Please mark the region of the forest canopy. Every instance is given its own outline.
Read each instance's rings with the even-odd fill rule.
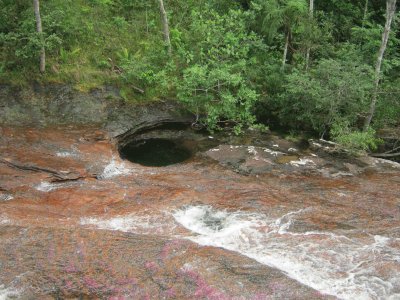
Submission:
[[[244,128],[259,124],[291,130],[304,130],[364,149],[376,147],[375,131],[381,128],[400,126],[400,63],[399,48],[400,40],[398,10],[395,0],[318,1],[308,0],[46,0],[40,2],[40,11],[32,4],[40,1],[15,0],[0,0],[0,82],[11,84],[26,84],[33,80],[43,83],[66,83],[75,85],[77,89],[85,90],[110,84],[120,87],[122,97],[127,101],[148,101],[166,98],[181,101],[197,116],[197,122],[214,130],[227,123],[238,133]]]

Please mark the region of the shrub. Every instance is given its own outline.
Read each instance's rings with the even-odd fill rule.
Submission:
[[[376,138],[376,133],[374,129],[370,128],[366,131],[360,131],[351,129],[348,122],[344,121],[342,122],[338,122],[333,125],[330,132],[332,139],[339,144],[339,145],[353,153],[356,153],[361,151],[376,150],[378,146],[383,140]]]

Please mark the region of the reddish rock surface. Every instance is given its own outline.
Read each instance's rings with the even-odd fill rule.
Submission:
[[[295,153],[296,157],[277,161],[265,148],[247,148],[222,145],[185,163],[161,168],[146,167],[121,160],[115,147],[104,132],[89,127],[83,128],[68,127],[52,129],[0,128],[0,298],[39,299],[326,299],[334,298],[353,299],[386,299],[400,297],[400,167],[377,160],[354,164],[341,161],[339,167],[320,157]],[[313,160],[311,164],[292,164],[302,159]]]

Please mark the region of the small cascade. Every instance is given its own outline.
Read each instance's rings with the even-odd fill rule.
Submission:
[[[290,277],[325,294],[334,295],[341,299],[396,299],[400,296],[397,292],[400,282],[400,276],[395,267],[387,270],[385,279],[378,274],[382,264],[390,261],[395,264],[400,261],[400,250],[390,244],[394,242],[389,238],[378,236],[359,238],[353,238],[329,232],[309,231],[299,233],[291,231],[291,226],[296,217],[310,210],[308,209],[291,212],[275,220],[261,214],[215,210],[209,206],[188,206],[175,212],[173,216],[177,222],[194,233],[189,239],[201,245],[220,247],[240,253],[261,263],[281,270]]]

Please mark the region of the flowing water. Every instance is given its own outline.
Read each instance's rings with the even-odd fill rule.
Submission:
[[[252,212],[218,210],[209,205],[194,206],[190,205],[171,211],[163,211],[160,215],[154,214],[121,216],[109,219],[89,218],[81,218],[81,225],[93,225],[97,228],[105,230],[113,230],[143,234],[158,234],[171,237],[188,239],[200,245],[218,247],[237,252],[255,260],[262,264],[279,269],[292,278],[325,294],[336,296],[341,299],[398,299],[400,295],[398,291],[400,280],[399,268],[400,258],[400,239],[377,235],[361,235],[355,230],[342,233],[314,230],[299,232],[290,230],[299,215],[304,217],[312,215],[314,211],[311,207],[287,213],[276,219],[270,217],[266,215]],[[182,226],[189,230],[190,234],[181,234],[178,229]],[[384,266],[388,267],[384,279],[380,274],[380,269]]]
[[[114,146],[107,141],[91,140],[88,129],[19,132],[15,129],[6,129],[3,134],[1,148],[3,162],[0,169],[0,299],[61,299],[91,298],[112,299],[393,299],[400,299],[400,170],[395,164],[390,170],[372,170],[353,176],[331,177],[291,171],[307,167],[318,168],[317,162],[308,157],[279,161],[275,171],[254,175],[243,175],[202,155],[194,157],[182,163],[159,168],[143,166],[120,159]],[[258,157],[260,148],[245,148],[253,164],[269,160]],[[209,150],[226,158],[230,152],[221,153],[225,148]],[[240,151],[240,147],[234,146],[225,151]],[[275,151],[262,150],[273,158]]]
[[[397,268],[389,269],[390,277],[386,279],[380,278],[377,270],[387,262],[400,263],[400,251],[397,247],[400,240],[378,235],[360,238],[355,238],[324,231],[306,231],[301,233],[293,232],[289,229],[298,215],[307,212],[307,209],[291,212],[277,219],[271,219],[264,215],[236,212],[230,213],[214,210],[210,207],[191,207],[178,211],[173,215],[178,222],[198,235],[189,238],[199,244],[219,247],[238,252],[262,263],[280,269],[292,278],[317,290],[344,299],[399,298],[400,294],[396,291],[400,280]],[[209,224],[208,220],[218,220],[219,228]]]

